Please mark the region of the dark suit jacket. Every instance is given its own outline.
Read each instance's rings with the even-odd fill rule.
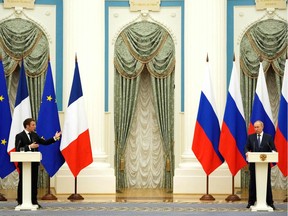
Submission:
[[[247,141],[245,148],[245,153],[249,151],[252,152],[268,152],[277,151],[272,136],[266,133],[263,133],[263,135],[261,143],[260,148],[258,147],[257,134],[255,133],[248,136]],[[250,163],[250,167],[249,165],[250,170],[255,168],[254,163]]]
[[[30,141],[24,129],[22,132],[16,135],[15,142],[15,147],[16,151],[20,151],[20,148],[23,147],[25,148],[25,151],[30,151],[28,146],[32,143],[35,142],[38,144],[47,145],[51,144],[55,142],[54,138],[51,138],[46,140],[40,137],[39,136],[37,133],[33,132],[31,132],[31,136],[32,140]],[[38,151],[38,149],[31,149],[31,151]]]

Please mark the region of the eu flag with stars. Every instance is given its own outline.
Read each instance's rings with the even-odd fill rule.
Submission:
[[[54,85],[51,68],[50,61],[48,63],[48,67],[47,71],[45,84],[43,92],[42,99],[38,116],[37,127],[37,134],[45,139],[48,139],[54,136],[56,132],[61,130],[60,127],[59,117],[58,113],[56,97],[54,87]],[[58,171],[65,161],[60,150],[60,140],[57,140],[56,142],[50,145],[39,145],[39,150],[42,154],[42,161],[40,161],[51,178],[54,174]]]
[[[8,153],[7,152],[7,147],[8,143],[11,124],[12,119],[10,109],[8,95],[5,76],[4,71],[2,60],[1,58],[0,61],[0,120],[1,118],[0,125],[0,142],[1,140],[0,147],[0,178],[4,178],[8,175],[15,170],[15,166],[13,162],[10,162],[10,157]]]

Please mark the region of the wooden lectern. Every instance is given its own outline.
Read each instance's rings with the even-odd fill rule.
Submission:
[[[247,162],[251,163],[255,163],[256,186],[256,197],[257,201],[255,205],[251,207],[251,211],[273,211],[273,208],[267,205],[266,201],[267,185],[268,165],[268,163],[273,162],[278,162],[278,152],[248,152]]]
[[[15,210],[19,211],[22,210],[37,210],[38,206],[39,205],[33,205],[31,201],[31,162],[40,162],[42,158],[42,156],[40,152],[11,152],[10,154],[10,158],[11,162],[22,162],[22,190],[22,204],[15,207]]]

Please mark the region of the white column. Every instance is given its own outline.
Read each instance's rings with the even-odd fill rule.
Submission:
[[[203,75],[207,54],[209,55],[209,59],[212,75],[212,80],[220,126],[221,127],[226,100],[226,4],[225,0],[218,1],[205,0],[196,2],[190,1],[185,2],[185,123],[185,139],[181,146],[182,148],[181,162],[175,166],[174,187],[174,193],[206,193],[206,174],[203,170],[201,165],[191,150],[194,131],[198,111],[200,95],[203,83]],[[213,194],[222,193],[231,193],[232,182],[230,173],[226,164],[223,164],[209,176],[209,193]]]
[[[64,47],[63,90],[63,104],[64,116],[61,116],[62,122],[65,120],[65,114],[70,94],[74,71],[75,63],[75,54],[77,54],[78,62],[82,85],[83,94],[85,103],[86,114],[90,135],[93,158],[93,163],[81,171],[77,178],[78,187],[77,192],[82,193],[115,193],[115,179],[114,170],[111,165],[110,152],[110,148],[105,145],[104,138],[104,53],[104,1],[85,0],[85,2],[78,0],[64,0],[63,3],[64,12],[63,16],[64,35],[63,39]],[[70,193],[74,192],[74,179],[66,163],[58,172],[55,179],[55,187],[57,193]]]

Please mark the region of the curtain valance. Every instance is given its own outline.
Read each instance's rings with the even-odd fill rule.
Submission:
[[[44,73],[47,69],[49,53],[49,46],[48,41],[45,35],[41,29],[36,25],[28,20],[23,19],[19,18],[14,18],[16,19],[7,20],[1,23],[0,24],[0,53],[1,53],[6,76],[9,76],[15,69],[21,60],[24,59],[24,65],[26,73],[29,77],[35,77],[39,76]]]
[[[133,24],[128,28],[124,29],[117,39],[115,45],[114,64],[116,69],[120,74],[122,76],[128,79],[133,79],[137,77],[142,72],[145,65],[152,76],[159,78],[164,78],[170,75],[174,71],[175,65],[175,50],[173,41],[169,33],[162,27],[155,23],[144,21],[142,21],[137,23]]]
[[[241,61],[240,63],[241,69],[245,75],[251,78],[257,78],[259,70],[259,60],[260,54],[263,61],[263,68],[265,73],[271,65],[276,73],[282,76],[284,71],[287,45],[287,23],[280,20],[270,19],[268,20],[264,20],[252,26],[245,34],[242,39],[240,47]]]

